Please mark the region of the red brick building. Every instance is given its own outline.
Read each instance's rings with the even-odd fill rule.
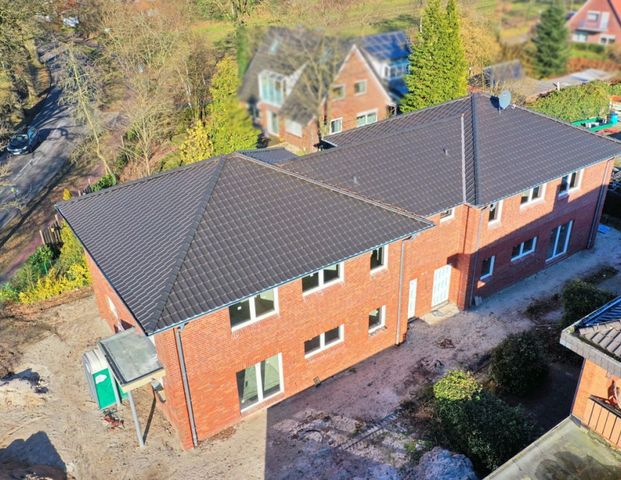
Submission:
[[[573,41],[583,43],[595,43],[605,45],[614,44],[621,35],[621,1],[617,0],[587,0],[575,14],[568,20],[568,27],[571,32]]]
[[[409,41],[403,32],[393,32],[347,40],[325,37],[307,30],[290,30],[274,27],[269,30],[264,41],[259,47],[246,72],[240,92],[240,98],[249,108],[256,123],[267,136],[286,143],[303,152],[315,151],[319,142],[319,132],[331,134],[362,126],[382,120],[395,113],[399,98],[407,91],[402,77],[408,70]]]
[[[284,399],[406,338],[408,318],[422,315],[451,301],[461,309],[593,243],[614,157],[621,151],[617,143],[518,107],[499,111],[490,97],[475,95],[326,138],[326,150],[295,159],[276,150],[231,154],[85,196],[57,206],[88,252],[94,289],[101,315],[115,331],[132,324],[154,341],[160,363],[165,367],[163,411],[179,433],[180,440],[186,449],[258,410]]]

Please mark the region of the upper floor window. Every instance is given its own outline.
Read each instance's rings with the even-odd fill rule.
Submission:
[[[559,196],[567,194],[570,191],[579,188],[579,183],[581,171],[575,171],[571,173],[562,177],[561,182],[559,188]]]
[[[529,190],[527,190],[522,193],[520,201],[521,205],[527,204],[535,201],[543,197],[543,185],[539,185],[534,187]]]
[[[386,79],[392,79],[399,78],[405,75],[409,70],[409,61],[406,59],[397,61],[384,65],[383,76]]]
[[[385,306],[381,306],[371,311],[368,316],[369,319],[368,324],[368,332],[372,333],[380,329],[385,326]]]
[[[489,205],[488,210],[488,223],[498,222],[500,220],[501,210],[501,201],[497,202],[495,202]]]
[[[281,392],[283,388],[282,375],[282,362],[281,355],[277,354],[236,373],[237,384],[240,407],[242,411],[275,395]]]
[[[493,275],[494,266],[495,262],[495,256],[490,256],[492,257],[485,258],[482,262],[481,270],[480,279],[481,280],[487,279]]]
[[[455,214],[454,208],[451,208],[440,213],[440,221],[445,221],[450,219],[454,217],[454,212]]]
[[[512,250],[512,254],[511,259],[513,260],[517,260],[530,254],[534,252],[536,248],[537,237],[532,237],[534,238],[529,239],[514,246]]]
[[[259,74],[259,83],[261,100],[280,107],[284,102],[286,87],[286,80],[284,76],[276,73],[265,70]]]
[[[343,99],[345,96],[345,86],[343,85],[337,85],[332,87],[332,99],[336,100]]]
[[[250,298],[233,305],[229,306],[229,312],[230,322],[232,329],[237,329],[249,323],[259,320],[276,312],[278,308],[277,295],[277,289],[268,290]]]
[[[343,341],[344,335],[344,325],[341,325],[316,336],[311,339],[304,342],[304,348],[305,356],[308,357],[326,349],[327,348]]]
[[[302,289],[304,293],[309,292],[342,279],[343,277],[343,263],[339,263],[328,267],[324,269],[313,273],[302,278]]]
[[[342,131],[343,121],[342,123],[342,118],[338,118],[330,121],[330,134],[339,133]]]
[[[359,127],[377,122],[377,111],[372,111],[360,113],[359,113],[356,118],[356,126]]]
[[[590,22],[597,22],[599,19],[600,13],[596,11],[591,11],[587,12],[587,21]]]
[[[370,259],[370,267],[371,271],[381,268],[387,265],[387,253],[388,253],[386,244],[381,247],[372,251]]]
[[[367,80],[359,80],[361,81],[356,81],[354,84],[354,91],[355,95],[360,95],[366,93],[367,89]]]

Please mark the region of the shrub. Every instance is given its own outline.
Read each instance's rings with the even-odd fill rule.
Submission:
[[[561,322],[561,327],[564,328],[572,324],[600,307],[616,297],[614,294],[608,291],[597,288],[597,287],[582,280],[572,280],[565,285],[561,295],[564,312]]]
[[[105,175],[98,179],[91,187],[91,192],[99,191],[112,186],[116,185],[117,181],[115,176],[111,174]]]
[[[456,449],[466,453],[477,467],[490,471],[498,467],[532,441],[536,432],[535,426],[525,418],[521,410],[508,405],[483,388],[470,373],[457,370],[448,373],[433,386],[436,414],[448,439]]]
[[[548,368],[540,339],[533,331],[510,335],[492,351],[491,370],[491,376],[501,390],[510,393],[521,396],[531,392],[540,385],[547,375]]]
[[[40,278],[46,275],[52,266],[55,260],[54,252],[48,246],[40,246],[35,251],[13,275],[10,281],[0,286],[0,303],[19,301],[19,293],[33,287]]]
[[[34,303],[52,298],[66,292],[87,286],[90,282],[90,278],[88,270],[86,266],[82,264],[73,264],[63,276],[54,268],[50,271],[48,275],[39,279],[33,287],[25,291],[19,293],[19,300],[21,303],[28,304]]]

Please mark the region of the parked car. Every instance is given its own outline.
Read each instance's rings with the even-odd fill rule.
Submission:
[[[14,155],[20,155],[33,152],[37,145],[38,134],[38,130],[33,127],[29,127],[28,129],[13,136],[10,140],[7,146],[7,151]]]

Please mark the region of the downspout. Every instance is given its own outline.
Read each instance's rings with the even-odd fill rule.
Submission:
[[[181,373],[184,392],[191,431],[193,444],[194,448],[198,446],[198,442],[197,433],[189,385],[181,337],[181,332],[185,325],[185,323],[175,330],[175,336]]]
[[[481,229],[484,216],[483,213],[486,209],[476,209],[479,213],[479,222],[477,227],[477,231],[475,245],[475,252],[473,261],[471,264],[473,267],[472,277],[470,279],[470,283],[468,297],[464,300],[466,300],[466,308],[469,308],[472,302],[474,291],[476,279],[476,275],[478,263],[480,243]]]
[[[401,317],[402,305],[403,287],[404,265],[404,260],[405,242],[413,237],[409,237],[402,240],[401,245],[400,267],[399,276],[399,290],[397,318],[396,336],[395,343],[397,346],[401,343],[400,339],[401,335]]]
[[[587,244],[588,249],[592,248],[594,244],[596,231],[601,217],[601,211],[603,202],[606,194],[607,188],[607,184],[606,180],[610,175],[610,167],[607,163],[600,186],[600,190],[592,223]],[[608,162],[612,163],[612,158]]]

